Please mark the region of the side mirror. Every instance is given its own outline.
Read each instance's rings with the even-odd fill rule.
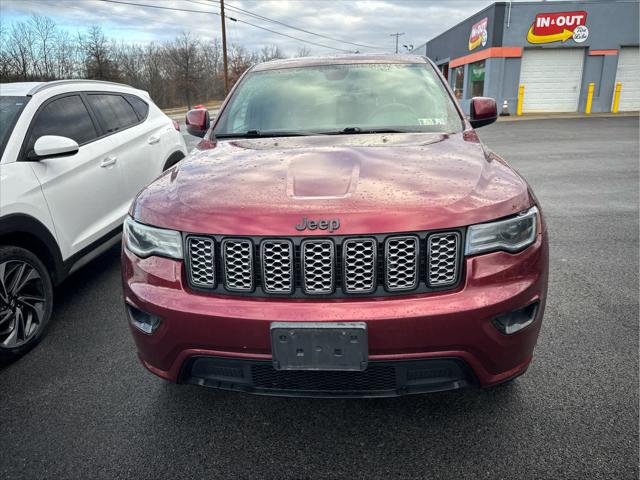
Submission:
[[[79,146],[77,142],[70,138],[60,136],[46,135],[38,138],[35,143],[33,153],[30,154],[29,159],[36,160],[75,155],[79,150]]]
[[[203,137],[208,130],[210,125],[210,119],[208,110],[203,108],[196,108],[187,112],[185,122],[188,133],[194,136]]]
[[[470,109],[471,113],[470,118],[470,123],[473,128],[477,128],[488,125],[496,121],[498,116],[497,107],[495,99],[487,97],[473,97],[471,100]]]

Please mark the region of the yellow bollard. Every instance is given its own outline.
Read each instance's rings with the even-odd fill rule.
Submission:
[[[524,84],[520,84],[519,87],[517,105],[517,116],[521,116],[523,112],[524,88]]]
[[[622,85],[621,81],[616,83],[612,109],[612,113],[616,113],[618,112],[620,96]]]
[[[590,113],[591,115],[591,110],[592,104],[595,85],[594,83],[589,83],[588,88],[588,94],[586,103],[585,114],[589,115]]]

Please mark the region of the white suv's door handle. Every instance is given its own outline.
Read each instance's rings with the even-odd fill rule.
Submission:
[[[104,158],[100,165],[100,167],[104,168],[109,167],[113,165],[117,162],[118,158],[117,156],[111,156]]]
[[[155,136],[150,136],[147,141],[147,143],[151,145],[154,144],[158,143],[160,141],[160,137],[153,135]]]

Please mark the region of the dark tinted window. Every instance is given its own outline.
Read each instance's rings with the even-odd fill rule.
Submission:
[[[130,95],[126,97],[129,102],[133,107],[140,120],[145,119],[147,115],[149,108],[148,104],[136,96]]]
[[[81,145],[95,139],[98,135],[90,116],[80,96],[74,95],[54,100],[47,104],[40,112],[37,117],[29,140],[27,152],[31,151],[36,140],[42,136],[47,135],[56,135],[71,138]]]
[[[4,152],[5,146],[16,122],[25,105],[29,101],[29,97],[7,96],[0,96],[0,157]]]
[[[106,132],[113,132],[124,129],[139,122],[138,118],[131,104],[123,97],[119,95],[97,94],[89,94],[88,99],[94,111],[99,118],[102,126]]]

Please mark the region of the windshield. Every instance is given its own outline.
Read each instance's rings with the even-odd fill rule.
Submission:
[[[215,137],[250,136],[266,136],[270,133],[313,134],[382,132],[387,131],[434,132],[460,132],[463,126],[461,118],[445,88],[431,67],[425,64],[348,64],[344,65],[325,65],[262,71],[248,73],[236,90],[223,112],[214,132]]]
[[[29,99],[28,97],[10,96],[0,96],[0,157],[4,154],[5,146],[7,142],[19,115]]]

